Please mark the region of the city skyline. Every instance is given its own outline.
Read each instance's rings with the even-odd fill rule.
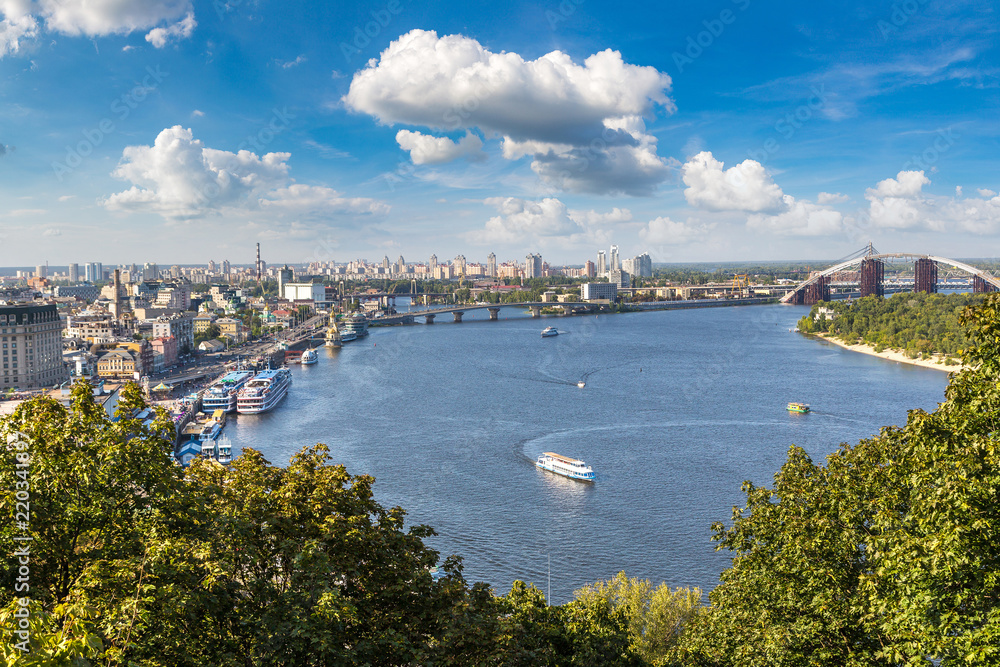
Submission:
[[[206,246],[241,264],[245,246],[265,242],[276,261],[298,264],[364,257],[486,255],[516,258],[539,252],[554,266],[592,260],[593,248],[630,247],[660,263],[842,257],[871,241],[877,246],[958,257],[991,257],[1000,232],[1000,198],[995,166],[998,126],[996,7],[987,2],[893,4],[845,3],[835,11],[785,1],[765,9],[747,0],[728,0],[716,6],[635,4],[623,9],[576,1],[479,6],[448,2],[421,8],[396,0],[330,5],[192,1],[99,5],[66,0],[57,4],[22,2],[0,4],[0,175],[0,266],[14,266],[44,247],[34,264],[145,256],[186,264],[206,262]]]

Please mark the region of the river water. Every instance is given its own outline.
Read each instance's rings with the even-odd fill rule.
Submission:
[[[855,353],[790,332],[809,307],[775,305],[530,319],[511,309],[502,309],[500,321],[488,322],[486,312],[467,313],[461,325],[439,315],[436,324],[372,329],[370,335],[336,350],[321,348],[319,364],[294,368],[290,395],[271,414],[237,417],[225,428],[236,449],[253,447],[281,466],[300,448],[322,441],[351,474],[374,475],[376,496],[384,506],[404,506],[411,522],[430,524],[440,534],[428,543],[443,554],[463,555],[467,579],[487,582],[503,594],[517,578],[551,589],[553,603],[567,602],[577,587],[621,572],[671,585],[713,588],[729,557],[712,549],[710,523],[729,520],[733,505],[742,505],[741,482],[769,484],[793,442],[819,461],[839,445],[877,433],[881,426],[904,423],[909,408],[933,409],[942,398],[948,375]],[[544,450],[584,459],[597,472],[594,484],[575,482],[535,468],[532,461]],[[813,414],[788,414],[784,405],[792,400],[813,404]],[[556,325],[561,335],[542,339],[541,328]]]

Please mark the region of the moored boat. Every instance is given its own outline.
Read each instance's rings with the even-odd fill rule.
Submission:
[[[340,324],[341,336],[343,341],[351,340],[368,335],[368,318],[362,314],[349,315],[344,317]],[[354,338],[348,338],[348,334],[353,334]]]
[[[318,355],[314,349],[306,349],[301,356],[300,363],[303,365],[310,365],[318,363]]]
[[[586,465],[584,461],[567,457],[551,452],[545,452],[539,456],[536,462],[536,466],[545,470],[574,479],[582,481],[594,481],[595,475],[591,467]]]
[[[268,369],[259,373],[242,388],[237,399],[237,409],[240,414],[256,414],[266,412],[274,408],[286,394],[291,383],[291,374],[286,368],[272,370]]]
[[[799,413],[809,413],[811,410],[810,405],[808,404],[797,402],[789,402],[786,409],[790,412]]]
[[[202,398],[202,406],[207,411],[213,411],[219,409],[229,412],[235,411],[238,392],[254,375],[254,371],[246,371],[239,370],[226,373],[213,384],[205,393]]]

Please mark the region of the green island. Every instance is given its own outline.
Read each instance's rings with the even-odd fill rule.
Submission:
[[[840,300],[815,304],[809,314],[799,320],[797,329],[806,334],[823,334],[850,345],[859,344],[870,345],[877,354],[887,349],[899,350],[911,358],[929,358],[933,355],[944,355],[946,365],[957,365],[956,357],[973,342],[959,320],[967,307],[983,303],[983,294],[932,294],[905,292],[893,295],[887,298],[867,297],[849,302]]]
[[[769,489],[744,482],[746,505],[713,527],[715,544],[734,558],[705,603],[698,590],[672,589],[622,575],[580,589],[570,603],[549,607],[541,590],[517,581],[505,595],[464,579],[459,556],[443,559],[423,543],[433,529],[407,525],[403,508],[384,508],[372,499],[373,478],[351,475],[320,445],[302,450],[285,468],[273,466],[251,449],[227,467],[199,460],[184,471],[171,461],[172,424],[164,412],[146,420],[139,388],[125,389],[113,420],[94,401],[88,384],[76,384],[69,410],[51,399],[33,399],[0,422],[0,436],[7,445],[0,461],[1,542],[5,551],[0,620],[5,665],[255,666],[276,665],[550,665],[752,666],[993,665],[1000,661],[1000,316],[1000,296],[991,295],[961,313],[963,370],[951,376],[944,400],[934,412],[912,410],[904,427],[885,426],[878,436],[842,446],[819,464],[794,445]]]

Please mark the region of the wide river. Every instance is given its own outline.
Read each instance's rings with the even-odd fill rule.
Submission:
[[[502,309],[499,322],[486,321],[486,312],[467,313],[461,325],[439,315],[436,324],[372,329],[370,335],[334,351],[321,347],[319,364],[293,368],[293,385],[286,400],[268,415],[238,417],[225,428],[235,448],[256,447],[274,464],[285,465],[299,449],[322,441],[351,474],[373,474],[377,499],[385,506],[403,506],[411,522],[429,524],[440,534],[428,543],[443,554],[461,554],[469,581],[486,581],[503,594],[517,578],[551,589],[553,603],[567,602],[578,587],[621,571],[659,583],[712,590],[730,557],[712,548],[710,523],[729,520],[733,505],[743,505],[742,481],[769,485],[792,443],[801,446],[818,462],[840,445],[877,433],[882,426],[904,424],[909,408],[933,409],[942,398],[948,374],[857,354],[789,332],[808,307],[774,305],[529,319],[513,309]],[[533,461],[544,450],[584,459],[597,473],[596,483],[575,482],[535,468]],[[815,411],[805,416],[786,412],[787,401],[809,402]],[[541,339],[540,330],[547,325],[557,325],[560,336]]]

